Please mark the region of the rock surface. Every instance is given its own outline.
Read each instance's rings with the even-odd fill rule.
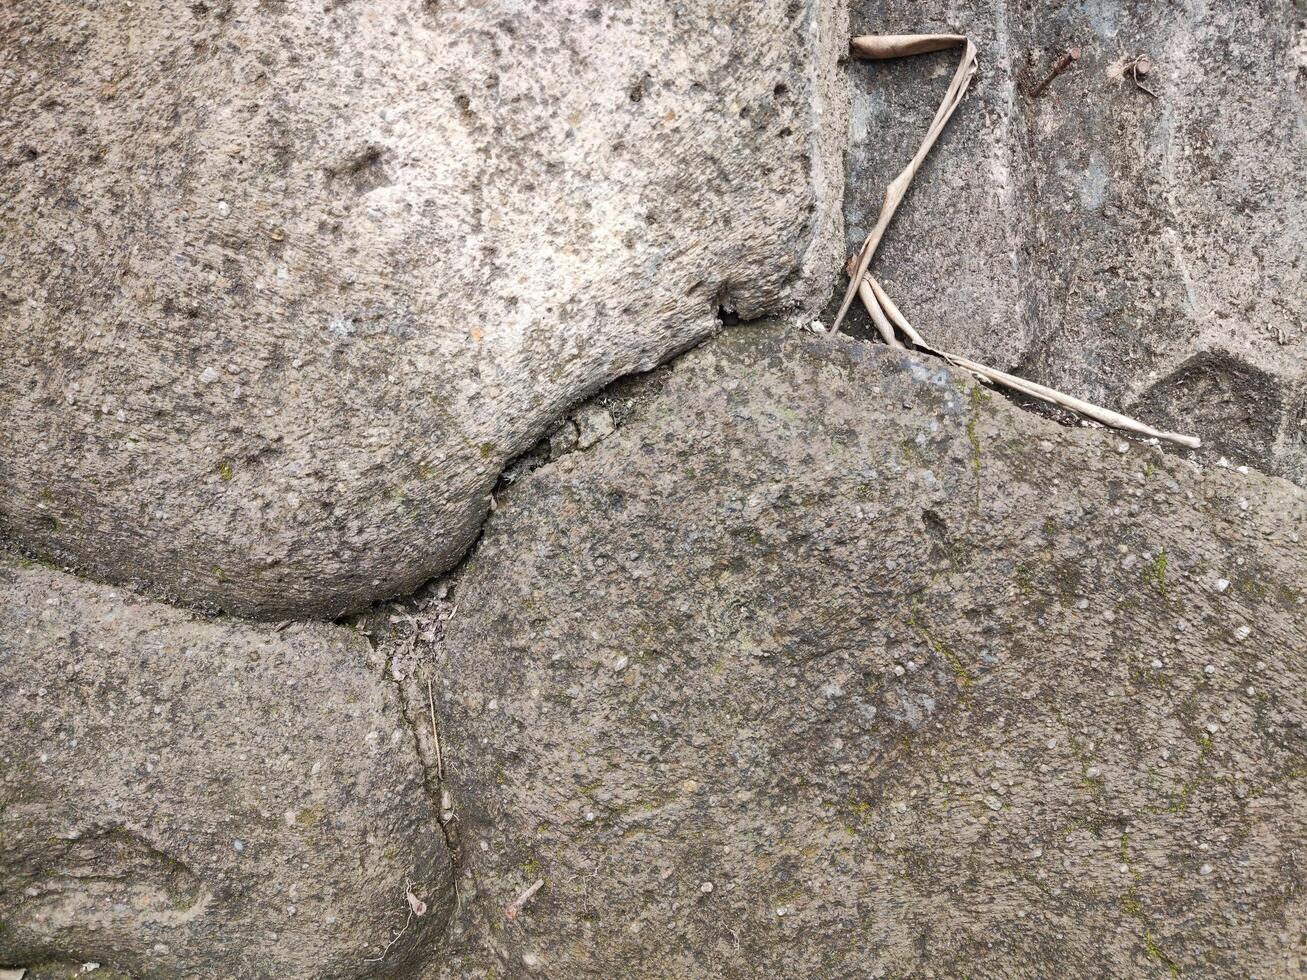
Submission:
[[[230,620],[209,620],[22,562],[0,562],[0,884],[0,965],[89,960],[139,979],[185,977],[240,978],[406,976],[433,952],[453,907],[451,864],[410,732],[400,714],[397,694],[365,641],[342,627],[293,625],[281,632]],[[408,917],[407,886],[429,906],[379,962],[374,961]]]
[[[506,0],[221,0],[87,5],[31,0],[0,11],[0,79],[7,107],[0,128],[0,388],[7,438],[0,443],[0,527],[28,552],[181,601],[260,617],[333,616],[411,588],[454,563],[476,534],[499,470],[566,409],[620,374],[648,367],[716,330],[719,308],[745,317],[824,303],[838,263],[844,101],[836,64],[848,37],[842,8],[815,0],[523,4]]]
[[[1163,428],[1197,433],[1220,455],[1307,483],[1307,267],[1300,261],[1307,232],[1307,142],[1302,137],[1307,59],[1307,26],[1300,8],[1288,2],[1161,4],[1124,0],[1085,0],[1049,5],[987,0],[962,3],[854,0],[851,19],[853,33],[951,31],[970,34],[978,45],[980,69],[975,84],[918,177],[875,262],[882,283],[924,335],[948,348],[1145,418]],[[957,61],[952,52],[897,61],[849,65],[851,142],[845,196],[849,248],[861,240],[878,212],[884,188],[916,150]],[[1080,60],[1035,98],[1030,90],[1071,46],[1080,48]],[[1138,79],[1156,98],[1136,86],[1130,61],[1147,54],[1151,70]]]
[[[547,464],[506,491],[457,587],[458,612],[433,660],[448,777],[497,953],[512,975],[585,976],[1162,976],[1299,975],[1307,965],[1302,860],[1307,841],[1307,545],[1307,494],[1286,481],[1192,464],[1102,430],[1062,429],[952,375],[938,362],[863,344],[739,327],[655,373],[605,441]],[[537,877],[545,886],[511,923],[501,910]]]

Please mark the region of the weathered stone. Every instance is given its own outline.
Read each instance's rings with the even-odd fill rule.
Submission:
[[[571,405],[620,374],[647,368],[717,329],[719,308],[745,316],[824,303],[838,260],[844,100],[836,66],[848,38],[842,8],[813,0],[664,3],[252,0],[78,5],[31,0],[0,11],[0,78],[7,106],[0,123],[0,376],[7,436],[0,444],[0,524],[26,551],[187,602],[263,617],[336,614],[411,588],[452,564],[474,537],[499,470]]]
[[[405,976],[432,953],[453,906],[450,861],[394,687],[365,641],[342,627],[293,625],[281,632],[232,620],[209,620],[48,570],[6,560],[0,566],[0,887],[0,963],[23,965],[59,960],[94,961],[137,978]],[[427,903],[426,915],[408,921],[407,887]],[[407,921],[407,929],[381,962],[374,962]]]
[[[592,449],[546,464],[505,492],[457,588],[458,613],[435,657],[445,767],[498,956],[514,971],[530,956],[549,977],[1049,975],[1296,975],[1307,966],[1301,855],[1307,844],[1307,604],[1307,494],[1282,480],[1191,464],[1104,430],[1063,429],[953,375],[938,362],[869,345],[738,328],[659,370],[617,431]],[[537,877],[546,884],[519,916],[507,923],[502,908]]]
[[[959,31],[976,39],[980,67],[976,82],[919,175],[876,260],[877,275],[917,328],[943,346],[1101,403],[1142,415],[1160,427],[1198,433],[1220,455],[1307,483],[1307,273],[1300,259],[1307,234],[1307,142],[1300,137],[1307,30],[1293,5],[1278,2],[1169,4],[1116,0],[1039,5],[1000,0],[952,3],[855,0],[851,20],[853,33]],[[957,59],[954,52],[897,61],[849,64],[851,139],[845,194],[848,246],[860,242],[878,212],[884,188],[916,150]],[[1029,91],[1072,45],[1081,58],[1035,97]],[[1158,97],[1137,88],[1129,61],[1148,54],[1152,69],[1138,80]]]

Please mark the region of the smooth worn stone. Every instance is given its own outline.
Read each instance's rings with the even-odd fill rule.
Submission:
[[[658,371],[601,444],[542,465],[505,492],[455,590],[458,612],[431,653],[448,778],[496,957],[514,970],[529,953],[550,977],[785,976],[1295,975],[1307,967],[1298,854],[1307,846],[1307,703],[1306,493],[1282,479],[1194,465],[1104,430],[1067,429],[1018,408],[932,359],[853,341],[738,327]],[[511,921],[503,910],[537,878],[545,884]]]
[[[334,616],[413,588],[453,564],[475,537],[500,470],[575,404],[619,375],[646,369],[716,331],[722,319],[818,308],[832,287],[839,260],[844,104],[836,63],[848,43],[843,7],[811,0],[719,0],[683,3],[241,0],[83,4],[30,0],[0,10],[0,379],[7,437],[0,442],[0,530],[26,553],[188,604],[258,617]]]
[[[19,560],[0,560],[0,860],[0,964],[31,965],[34,977],[60,975],[48,962],[100,963],[106,975],[157,978],[405,977],[438,954],[440,938],[455,905],[449,853],[426,788],[425,773],[392,685],[364,638],[340,626],[294,624],[282,630],[226,619],[211,620]],[[408,892],[426,904],[424,916],[411,915]]]
[[[1152,3],[1120,0],[1031,5],[1010,0],[853,0],[851,33],[957,32],[970,35],[978,47],[979,75],[917,177],[876,258],[874,272],[891,297],[926,338],[943,347],[1169,429],[1201,436],[1213,462],[1222,456],[1307,485],[1307,268],[1300,259],[1307,234],[1307,144],[1300,132],[1307,31],[1292,5],[1279,2]],[[879,211],[885,187],[914,154],[957,61],[956,50],[906,59],[849,63],[850,139],[845,192],[848,249],[861,242]],[[1035,88],[1073,47],[1080,56],[1035,95]]]

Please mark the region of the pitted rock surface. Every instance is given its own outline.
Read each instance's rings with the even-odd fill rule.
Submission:
[[[969,34],[979,47],[979,75],[918,177],[876,257],[875,270],[884,287],[924,335],[944,347],[1169,428],[1202,436],[1212,462],[1223,456],[1307,484],[1307,269],[1300,259],[1307,232],[1307,145],[1301,135],[1307,67],[1307,24],[1299,7],[1287,2],[1159,4],[1126,0],[1083,0],[1049,5],[1000,0],[945,3],[934,0],[854,0],[851,33],[950,31]],[[850,140],[845,197],[848,248],[860,243],[879,211],[884,189],[916,150],[957,61],[955,51],[909,59],[849,65]],[[1072,46],[1081,58],[1034,98],[1030,91]],[[1157,97],[1136,86],[1131,62],[1143,54],[1151,67],[1138,81]]]
[[[187,603],[262,617],[333,616],[404,591],[453,564],[476,534],[499,470],[571,405],[621,374],[647,368],[715,331],[719,308],[746,316],[821,305],[838,263],[844,100],[835,65],[848,40],[842,9],[816,0],[676,3],[243,0],[86,5],[34,0],[0,12],[0,74],[7,107],[0,125],[0,395],[7,437],[0,445],[0,527],[26,552]]]
[[[617,431],[598,445],[545,465],[504,494],[457,588],[458,613],[434,656],[446,769],[500,960],[514,973],[530,968],[550,976],[1041,976],[1296,975],[1307,965],[1302,864],[1307,838],[1307,604],[1307,496],[1283,480],[1194,465],[1104,430],[1066,429],[1020,410],[930,360],[865,344],[738,327],[657,372]],[[546,883],[519,917],[505,922],[502,909],[537,877]]]
[[[23,562],[0,563],[0,834],[0,964],[101,963],[107,975],[152,978],[406,977],[434,955],[454,904],[450,860],[409,728],[401,716],[397,694],[365,641],[342,627],[292,625],[281,631],[231,620],[210,620]],[[409,916],[408,888],[429,906],[424,917]],[[380,957],[408,921],[404,935]]]

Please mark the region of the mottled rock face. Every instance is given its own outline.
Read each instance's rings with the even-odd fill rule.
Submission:
[[[985,0],[961,4],[857,0],[851,6],[852,33],[954,30],[973,36],[981,65],[975,84],[921,173],[875,261],[881,281],[918,328],[945,347],[1174,429],[1199,434],[1218,456],[1307,482],[1307,276],[1300,258],[1307,235],[1307,146],[1300,134],[1307,37],[1300,11],[1285,3],[1162,4],[1108,0],[1047,5]],[[850,137],[845,204],[849,248],[862,240],[879,209],[884,188],[915,150],[953,71],[953,52],[900,61],[850,64]],[[1080,60],[1034,98],[1029,91],[1071,46],[1080,48]],[[1156,98],[1136,86],[1131,61],[1147,54],[1152,68],[1138,79]]]
[[[459,611],[435,663],[447,772],[503,960],[553,976],[861,976],[1098,974],[1291,975],[1307,965],[1300,855],[1307,840],[1305,757],[1307,498],[1282,480],[1192,465],[1107,432],[1062,429],[952,375],[937,362],[858,344],[739,328],[662,369],[613,436],[537,470],[503,498],[457,590]],[[504,923],[501,908],[537,877],[546,883],[521,916]]]
[[[0,522],[23,549],[187,602],[260,616],[336,614],[412,587],[453,563],[474,536],[502,462],[529,445],[561,411],[620,374],[648,367],[715,330],[719,308],[748,316],[821,303],[837,263],[843,104],[835,66],[847,38],[841,13],[815,2],[595,3],[326,2],[302,0],[76,5],[35,0],[0,13],[6,112],[0,131],[0,375],[7,435],[0,450]]]
[[[231,621],[211,621],[54,572],[5,560],[0,566],[0,827],[0,963],[95,962],[138,978],[406,976],[439,940],[454,904],[450,863],[410,731],[401,717],[397,695],[364,641],[341,627],[295,625],[280,632]],[[424,917],[409,917],[409,888],[429,906]],[[407,930],[379,962],[383,949],[408,921]]]

